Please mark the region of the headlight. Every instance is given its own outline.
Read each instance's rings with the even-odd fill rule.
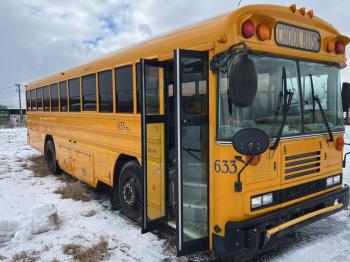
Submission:
[[[329,187],[337,185],[341,183],[341,174],[337,175],[326,178],[326,186]]]
[[[335,176],[333,178],[333,183],[336,184],[340,183],[341,181],[341,176],[339,175]]]
[[[333,185],[334,184],[333,180],[334,182],[334,178],[333,177],[329,177],[329,179],[328,177],[326,181],[328,182],[326,182],[327,186],[328,187]]]
[[[273,193],[268,193],[263,195],[252,197],[251,200],[251,207],[253,210],[261,207],[268,206],[272,204],[273,204],[274,199],[273,198]]]
[[[268,205],[273,203],[273,195],[274,194],[271,193],[263,195],[263,205]]]
[[[251,199],[251,206],[253,209],[258,208],[262,206],[262,196],[258,196],[260,197],[255,197]]]

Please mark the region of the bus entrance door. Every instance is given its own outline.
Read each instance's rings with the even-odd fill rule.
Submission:
[[[167,127],[166,104],[167,91],[166,86],[166,67],[162,63],[155,61],[141,59],[141,91],[142,145],[142,168],[144,183],[143,193],[144,199],[142,234],[152,230],[165,227],[167,222],[166,195],[167,165],[168,161],[167,152]]]
[[[177,254],[180,256],[203,250],[207,250],[209,245],[208,229],[209,225],[208,217],[208,189],[209,169],[208,164],[209,158],[208,99],[208,52],[193,51],[185,50],[175,50],[174,58],[174,76],[175,86],[174,90],[175,98],[175,136],[177,175],[176,179],[177,189],[177,223],[176,227],[177,235]]]

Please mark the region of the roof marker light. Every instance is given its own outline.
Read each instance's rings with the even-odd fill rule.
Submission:
[[[264,23],[262,23],[257,26],[257,35],[259,40],[262,41],[268,40],[270,37],[270,29],[268,25]]]
[[[250,38],[254,36],[255,34],[255,27],[254,23],[250,20],[247,20],[243,23],[242,28],[242,33],[245,38]]]
[[[308,13],[309,17],[312,18],[314,17],[314,11],[313,10],[309,10]]]
[[[296,8],[297,10],[296,4],[292,4],[290,7],[291,10],[294,14],[296,12]]]
[[[302,15],[304,16],[306,12],[306,11],[305,7],[301,7],[303,8],[299,8],[301,9],[299,10]]]
[[[337,42],[336,40],[335,46],[335,50],[336,54],[344,54],[345,48],[345,46],[343,42],[339,40]]]
[[[334,40],[330,40],[327,44],[327,45],[326,51],[329,53],[333,53],[335,50],[335,42]]]

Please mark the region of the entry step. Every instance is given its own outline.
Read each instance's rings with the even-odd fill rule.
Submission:
[[[201,188],[207,188],[207,184],[206,182],[198,181],[198,179],[194,178],[190,178],[191,177],[187,178],[184,178],[183,185],[188,187]]]
[[[207,205],[206,201],[195,201],[185,200],[183,203],[183,207],[194,209],[203,210],[207,210]]]

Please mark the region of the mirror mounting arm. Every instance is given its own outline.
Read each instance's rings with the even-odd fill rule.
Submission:
[[[241,175],[242,173],[248,166],[252,161],[254,157],[255,156],[251,155],[248,160],[249,161],[244,162],[241,158],[240,156],[236,156],[235,159],[240,161],[240,162],[244,163],[244,165],[240,170],[238,173],[237,183],[236,181],[234,186],[235,192],[242,192],[242,188]]]
[[[220,61],[228,55],[232,55],[234,54],[236,50],[235,49],[240,46],[243,46],[243,54],[245,55],[248,53],[249,49],[249,48],[245,42],[244,41],[240,41],[230,46],[227,51],[224,52],[216,55],[213,58],[210,63],[210,68],[213,72],[217,72],[220,66],[221,66]]]

